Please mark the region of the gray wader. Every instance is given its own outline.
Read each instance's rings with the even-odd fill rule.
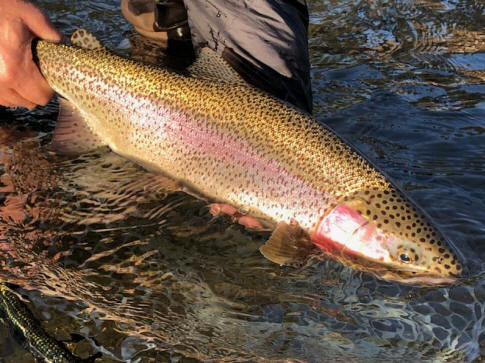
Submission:
[[[170,44],[170,39],[190,39],[196,52],[202,47],[207,46],[218,52],[246,81],[308,112],[312,112],[312,99],[308,45],[308,11],[305,0],[182,0],[122,0],[122,12],[141,34],[160,41]],[[186,17],[182,16],[183,9]]]

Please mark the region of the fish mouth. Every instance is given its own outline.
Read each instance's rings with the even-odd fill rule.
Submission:
[[[433,258],[439,258],[438,252],[403,237],[398,233],[383,229],[376,221],[365,218],[356,206],[357,204],[351,201],[340,204],[335,207],[321,219],[311,237],[313,243],[340,262],[365,272],[372,273],[381,279],[412,285],[434,286],[451,284],[457,280],[457,276],[450,271],[437,270]]]
[[[424,287],[427,286],[437,287],[438,286],[445,286],[453,284],[458,281],[458,277],[448,276],[436,276],[428,275],[430,276],[423,275],[425,276],[418,276],[406,278],[400,277],[395,279],[391,277],[390,278],[382,277],[384,279],[388,281],[393,281],[408,285],[416,285]]]
[[[382,280],[408,285],[423,287],[434,287],[451,285],[457,282],[461,276],[449,275],[444,276],[412,269],[413,268],[400,268],[393,265],[374,261],[362,255],[354,253],[345,253],[345,249],[335,253],[335,248],[333,253],[325,253],[330,254],[332,258],[345,265],[360,271],[371,274]]]
[[[445,286],[456,283],[460,277],[453,275],[440,275],[412,269],[402,269],[393,265],[379,263],[369,260],[362,256],[340,254],[334,257],[340,262],[365,272],[370,273],[383,280],[391,282],[395,282],[406,285],[410,285],[424,287],[430,287]]]

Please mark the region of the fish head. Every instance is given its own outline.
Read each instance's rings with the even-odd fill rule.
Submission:
[[[383,191],[365,191],[346,198],[331,208],[319,222],[311,236],[313,243],[341,262],[364,271],[372,272],[383,279],[418,285],[439,285],[451,283],[462,274],[462,266],[444,238],[431,224],[425,216],[413,206],[396,190],[391,188]]]

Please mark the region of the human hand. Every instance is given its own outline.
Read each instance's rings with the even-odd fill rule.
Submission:
[[[21,106],[33,109],[36,105],[44,105],[48,103],[54,92],[41,74],[33,59],[31,44],[35,36],[49,41],[60,42],[63,36],[55,29],[46,15],[39,9],[28,1],[22,0],[0,0],[0,105],[9,106]]]

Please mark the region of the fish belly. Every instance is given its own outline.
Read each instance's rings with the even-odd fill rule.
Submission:
[[[163,173],[180,182],[195,192],[216,201],[226,202],[253,216],[275,222],[295,220],[304,228],[311,229],[323,214],[325,206],[320,202],[329,200],[328,196],[291,173],[274,157],[269,157],[260,152],[249,142],[232,133],[219,129],[218,124],[203,117],[197,117],[186,112],[167,109],[159,100],[130,115],[125,114],[127,137],[115,139],[108,145],[116,152],[152,170]]]

